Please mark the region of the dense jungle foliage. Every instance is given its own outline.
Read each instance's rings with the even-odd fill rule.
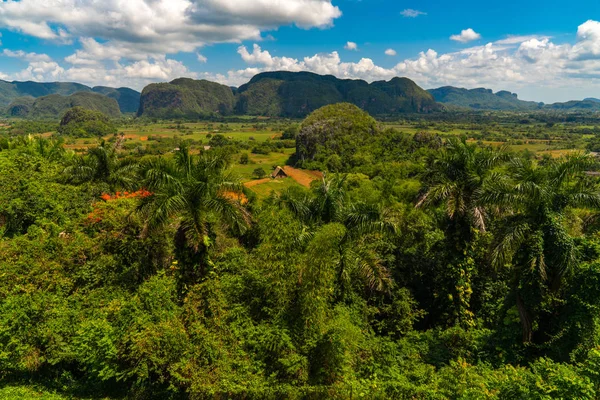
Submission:
[[[162,154],[128,148],[123,134],[76,153],[66,147],[64,135],[31,135],[35,125],[0,128],[0,196],[0,395],[6,398],[269,399],[600,399],[600,191],[597,159],[576,151],[555,159],[457,137],[443,137],[421,128],[415,135],[382,125],[353,105],[343,104],[319,109],[300,124],[286,126],[280,139],[258,143],[253,136],[244,144],[228,137],[225,124],[219,128],[224,134],[210,134],[210,146],[200,146],[185,135],[185,126],[174,125],[183,135],[166,140]],[[241,184],[236,166],[256,170],[251,160],[267,152],[283,151],[295,145],[297,153],[289,160],[326,173],[308,188],[294,186],[260,196]]]

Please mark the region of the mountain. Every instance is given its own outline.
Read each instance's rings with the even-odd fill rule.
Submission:
[[[585,98],[584,101],[590,101],[600,103],[600,99],[596,98]]]
[[[100,94],[91,92],[77,92],[68,96],[64,96],[59,94],[53,94],[36,98],[29,96],[17,98],[7,106],[7,115],[15,117],[30,118],[49,118],[56,119],[61,118],[66,111],[74,107],[82,107],[89,110],[98,111],[110,117],[115,118],[121,116],[119,106],[116,100]]]
[[[291,117],[303,117],[322,106],[342,102],[348,102],[354,104],[373,115],[404,113],[417,113],[441,110],[431,95],[407,78],[395,78],[388,82],[382,81],[370,83],[360,80],[342,80],[330,75],[319,75],[307,72],[267,72],[259,74],[252,78],[250,82],[237,88],[237,100],[235,110],[237,114],[261,115]]]
[[[543,106],[543,103],[519,100],[517,94],[506,91],[500,91],[495,93],[490,89],[481,88],[473,89],[467,89],[447,86],[427,91],[432,94],[436,101],[441,103],[464,108],[479,110],[518,111],[534,110],[539,109]]]
[[[141,95],[140,104],[138,115],[156,118],[177,118],[181,117],[192,118],[207,116],[216,113],[224,115],[231,114],[234,107],[235,99],[232,89],[227,86],[205,80],[194,80],[186,78],[180,78],[168,83],[152,84],[144,88]]]
[[[198,117],[217,113],[225,115],[233,112],[238,115],[252,115],[290,117],[303,117],[322,106],[343,102],[351,103],[374,115],[405,113],[418,113],[442,110],[430,94],[407,78],[395,78],[388,82],[384,81],[370,83],[360,80],[342,80],[330,75],[323,76],[307,72],[267,72],[256,75],[252,80],[238,89],[203,80],[178,79],[169,83],[152,84],[143,89],[138,115],[159,118]]]
[[[91,88],[83,84],[68,82],[60,82],[44,83],[27,81],[23,82],[15,81],[11,82],[0,80],[0,108],[4,108],[18,99],[21,103],[25,97],[34,98],[38,98],[51,95],[69,96],[75,93],[81,92],[98,93],[116,100],[121,108],[121,112],[136,112],[139,105],[139,92],[126,88],[122,88],[116,89],[104,87],[99,87]]]
[[[586,100],[579,101],[575,100],[562,103],[556,103],[547,105],[543,108],[549,110],[570,111],[600,111],[600,101],[595,99],[584,99]]]
[[[121,113],[136,113],[139,109],[141,94],[133,89],[121,87],[116,89],[114,88],[101,86],[97,86],[93,88],[92,87],[92,91],[106,96],[110,98],[114,99],[118,102],[120,109]]]

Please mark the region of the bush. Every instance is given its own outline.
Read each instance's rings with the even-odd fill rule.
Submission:
[[[252,176],[257,179],[261,179],[267,176],[267,174],[265,170],[261,167],[254,169]]]

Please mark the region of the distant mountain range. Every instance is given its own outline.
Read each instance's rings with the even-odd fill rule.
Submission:
[[[140,98],[140,93],[132,89],[126,88],[113,88],[100,86],[96,87],[91,87],[76,83],[66,82],[42,83],[28,81],[24,82],[15,81],[11,82],[0,80],[0,108],[24,105],[30,105],[31,100],[24,100],[25,98],[34,99],[42,98],[51,95],[70,96],[76,93],[95,93],[108,98],[113,99],[117,102],[119,111],[123,113],[134,113],[138,111]],[[65,100],[58,97],[53,97],[44,102],[52,103],[54,99],[64,104]],[[87,100],[93,99],[88,104],[93,104],[101,97],[88,96]],[[27,114],[21,116],[28,116]]]
[[[343,102],[352,103],[375,116],[460,110],[527,111],[543,110],[550,111],[600,111],[600,99],[590,98],[579,101],[549,104],[520,100],[516,94],[506,91],[495,92],[485,88],[467,89],[448,86],[426,91],[408,78],[394,78],[389,81],[379,81],[371,83],[361,80],[339,79],[330,75],[322,75],[306,72],[266,72],[254,76],[248,83],[236,88],[209,81],[180,78],[170,82],[147,85],[141,93],[128,88],[91,87],[76,83],[65,83],[9,82],[0,80],[0,113],[13,117],[36,118],[60,118],[68,108],[78,106],[102,112],[112,117],[118,116],[122,113],[135,113],[139,116],[154,118],[200,118],[217,115],[243,115],[300,118],[325,105]]]
[[[61,118],[64,113],[70,109],[77,106],[91,110],[98,111],[112,118],[118,118],[121,114],[118,102],[114,99],[98,93],[90,92],[77,92],[67,96],[57,94],[53,94],[36,98],[30,96],[20,97],[12,101],[7,107],[6,114],[13,117],[40,119],[54,119]]]
[[[517,94],[506,91],[500,91],[495,93],[490,89],[481,88],[471,89],[467,89],[448,86],[429,90],[427,91],[432,94],[436,101],[443,104],[449,109],[489,110],[500,111],[530,111],[535,110],[578,111],[600,111],[600,99],[590,98],[579,101],[578,100],[561,103],[547,104],[529,101],[524,101],[519,99]]]
[[[405,113],[424,113],[442,110],[430,94],[407,78],[395,78],[388,82],[383,81],[370,83],[360,80],[342,80],[330,75],[321,75],[305,72],[268,72],[256,75],[251,81],[237,89],[204,80],[178,79],[168,83],[148,85],[142,92],[139,116],[167,118],[182,117],[200,117],[215,113],[226,114],[300,118],[325,105],[343,102],[352,103],[374,115]]]
[[[517,95],[506,91],[502,91],[495,93],[490,89],[479,88],[475,89],[466,89],[447,86],[436,89],[431,89],[427,91],[432,94],[436,101],[444,104],[448,104],[459,107],[478,110],[502,110],[506,111],[511,110],[515,111],[522,110],[533,110],[541,108],[544,104],[533,102],[520,100]]]

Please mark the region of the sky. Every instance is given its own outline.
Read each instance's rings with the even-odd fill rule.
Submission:
[[[95,86],[131,87],[140,90],[149,83],[169,81],[182,76],[215,81],[237,87],[259,72],[276,70],[307,71],[369,81],[386,80],[404,75],[426,89],[449,85],[468,88],[482,87],[519,93],[519,98],[549,103],[600,96],[600,0],[487,0],[276,0],[0,0],[0,80],[73,81]]]

